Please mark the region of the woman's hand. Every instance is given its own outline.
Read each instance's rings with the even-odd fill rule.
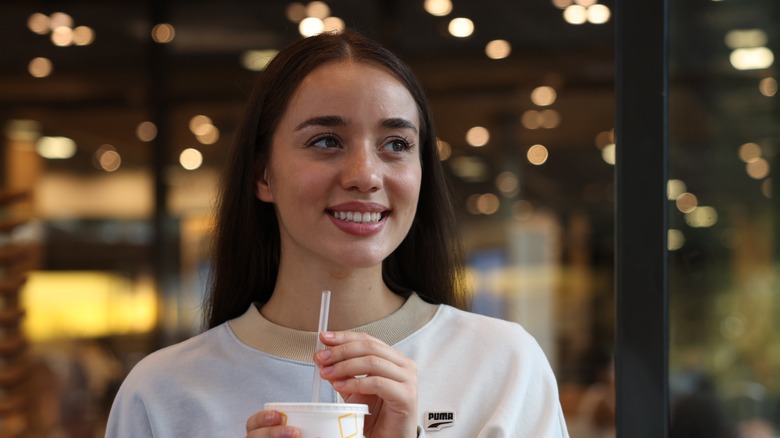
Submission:
[[[300,432],[293,427],[282,426],[282,417],[277,411],[271,410],[266,410],[255,413],[248,419],[246,424],[247,438],[300,438]]]
[[[354,332],[325,332],[320,335],[322,341],[328,348],[316,352],[314,359],[320,370],[321,377],[330,382],[346,402],[368,404],[370,415],[365,418],[364,435],[368,438],[395,438],[416,437],[417,429],[417,374],[415,362],[381,341],[366,334]]]

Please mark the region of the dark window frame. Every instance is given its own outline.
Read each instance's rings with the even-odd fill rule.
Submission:
[[[615,176],[616,186],[616,333],[615,348],[616,398],[616,419],[617,437],[662,438],[669,435],[668,325],[667,201],[666,195],[668,151],[668,0],[642,1],[618,0],[616,6],[616,137],[617,151]]]

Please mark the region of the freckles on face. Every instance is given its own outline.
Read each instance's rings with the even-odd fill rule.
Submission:
[[[377,265],[399,245],[408,232],[415,216],[421,181],[419,118],[416,102],[407,89],[397,78],[381,68],[368,64],[348,61],[323,65],[311,72],[299,85],[273,135],[272,150],[266,178],[258,182],[257,193],[261,200],[274,203],[280,224],[283,253],[293,251],[300,257],[315,254],[322,258],[356,266]]]

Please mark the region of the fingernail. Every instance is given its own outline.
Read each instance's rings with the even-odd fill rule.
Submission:
[[[273,421],[275,416],[275,412],[273,411],[268,411],[265,415],[265,419],[267,422],[271,422]]]
[[[322,336],[326,339],[333,339],[335,338],[335,334],[334,332],[326,331],[327,332],[322,332]]]
[[[328,375],[332,373],[334,368],[333,366],[327,366],[329,367],[322,368],[321,372],[323,376],[324,375]]]
[[[330,350],[326,348],[317,352],[317,358],[321,361],[328,360],[331,356],[331,352]]]
[[[333,386],[337,389],[342,389],[347,386],[345,381],[335,381],[337,382],[333,382]]]
[[[288,427],[286,427],[282,429],[282,436],[283,438],[287,438],[294,437],[295,435],[295,429]]]

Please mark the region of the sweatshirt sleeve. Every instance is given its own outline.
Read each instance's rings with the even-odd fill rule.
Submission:
[[[121,388],[113,403],[108,420],[105,437],[108,438],[150,438],[154,437],[146,408],[142,400],[134,394],[128,394],[127,388]]]

